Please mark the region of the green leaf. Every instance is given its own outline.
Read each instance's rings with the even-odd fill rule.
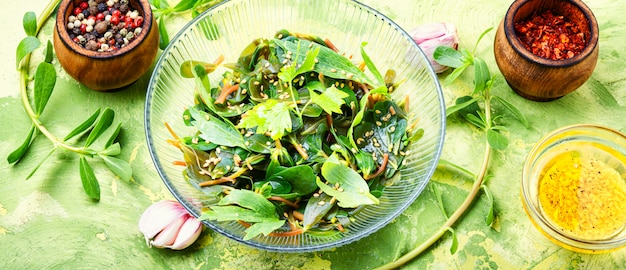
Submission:
[[[271,40],[285,51],[291,51],[293,54],[292,58],[298,59],[298,64],[302,64],[300,59],[305,59],[307,52],[311,49],[319,48],[319,52],[317,58],[318,62],[314,66],[314,71],[318,73],[324,74],[324,76],[337,79],[348,79],[373,85],[370,78],[348,59],[329,48],[307,40],[300,39],[297,44],[293,42],[276,39]]]
[[[362,42],[360,48],[361,53],[363,60],[365,63],[367,67],[372,73],[377,81],[378,84],[374,87],[384,85],[386,84],[382,75],[378,70],[376,66],[368,55],[365,50],[365,46],[367,45],[367,42]]]
[[[24,14],[23,19],[23,26],[25,33],[29,36],[36,36],[37,32],[37,20],[36,15],[34,12],[30,11]]]
[[[438,46],[433,53],[433,57],[436,62],[442,65],[451,67],[455,68],[459,68],[463,66],[468,65],[468,61],[462,53],[450,47],[446,46]]]
[[[471,64],[467,63],[460,67],[455,69],[449,74],[448,75],[445,80],[445,84],[449,85],[450,84],[458,78]]]
[[[173,7],[174,12],[179,12],[186,11],[194,7],[195,4],[197,0],[183,0],[179,2],[178,3],[178,4]]]
[[[431,185],[431,188],[436,197],[439,208],[445,218],[448,219],[448,215],[446,212],[441,193],[438,188],[437,185]]]
[[[129,163],[124,160],[106,155],[98,155],[104,162],[107,167],[116,175],[122,180],[129,183],[132,176],[132,169]]]
[[[480,99],[476,97],[466,96],[462,96],[464,97],[460,97],[454,102],[457,104],[448,107],[446,110],[446,115],[447,117],[458,111],[462,110],[467,114],[467,111],[466,111],[462,109],[468,108],[468,107],[474,111],[475,112],[474,108],[478,107],[477,101]]]
[[[342,114],[341,107],[345,102],[344,98],[348,97],[348,94],[338,89],[333,85],[325,90],[325,91],[318,95],[315,91],[309,89],[311,100],[314,103],[318,105],[328,114],[337,113]]]
[[[311,50],[306,53],[306,57],[304,61],[301,64],[296,71],[296,76],[303,73],[308,72],[314,69],[315,61],[319,53],[321,47],[318,47]]]
[[[482,190],[484,191],[487,198],[487,203],[489,204],[489,208],[487,216],[485,220],[487,226],[489,226],[493,223],[494,217],[494,201],[493,196],[489,190],[485,185],[481,185]]]
[[[474,114],[466,114],[465,113],[464,118],[472,124],[481,129],[485,129],[487,126],[487,125],[482,117],[480,118]]]
[[[498,101],[518,119],[524,126],[524,127],[529,128],[529,124],[523,113],[516,107],[508,101],[498,96],[493,96],[491,97]]]
[[[31,128],[28,135],[20,146],[8,155],[7,160],[9,164],[11,164],[17,162],[22,158],[29,148],[33,138],[36,128],[34,125],[31,125]]]
[[[312,196],[307,203],[304,211],[303,226],[305,231],[309,229],[316,224],[333,208],[334,204],[330,203],[332,198],[325,193],[321,193],[319,196]]]
[[[339,207],[350,208],[354,208],[362,205],[373,204],[378,204],[379,202],[376,197],[369,193],[369,187],[361,175],[349,167],[341,163],[338,159],[336,154],[332,154],[324,163],[321,169],[321,173],[325,180],[332,185],[332,187],[322,182],[319,177],[316,181],[318,186],[322,191],[330,196],[338,198],[337,199]],[[338,189],[333,188],[338,185]]]
[[[81,154],[79,164],[80,175],[83,187],[84,190],[89,197],[94,200],[99,201],[100,199],[100,189],[97,178],[94,173],[85,156]]]
[[[499,132],[492,128],[487,130],[487,140],[490,145],[495,149],[500,150],[505,150],[508,145],[508,139],[503,135]]]
[[[113,110],[109,108],[105,108],[104,110],[95,124],[94,128],[91,131],[89,135],[86,140],[85,147],[89,147],[94,141],[108,129],[112,123],[114,118],[115,114]]]
[[[194,120],[191,124],[194,126],[202,133],[197,136],[208,142],[225,146],[246,148],[243,137],[235,127],[229,122],[222,121],[220,118],[198,110],[193,106],[189,111]]]
[[[21,61],[22,61],[24,57],[32,52],[40,46],[40,42],[37,38],[32,36],[29,36],[25,38],[21,40],[21,41],[18,45],[16,52],[16,68],[19,69]]]
[[[284,169],[271,175],[267,180],[270,181],[277,181],[279,180],[287,182],[291,185],[291,192],[296,193],[302,196],[309,194],[313,192],[317,189],[316,181],[316,175],[312,168],[308,165],[299,165]]]
[[[262,134],[269,132],[271,138],[276,140],[282,138],[284,134],[291,132],[292,126],[292,122],[290,114],[290,105],[284,102],[282,102],[272,99],[270,99],[256,105],[250,110],[243,114],[240,123],[236,126],[239,128],[252,128],[256,127],[256,134]]]
[[[104,146],[105,149],[110,147],[115,141],[115,140],[118,136],[121,130],[121,121],[116,127],[109,137]]]
[[[458,248],[458,240],[456,235],[455,230],[449,227],[446,229],[451,233],[452,239],[452,243],[450,248],[450,252],[451,254],[455,254]]]
[[[476,51],[477,47],[479,43],[485,35],[493,29],[493,27],[491,27],[487,29],[482,33],[481,34],[477,40],[473,50],[473,55]]]
[[[39,169],[41,165],[45,163],[46,161],[58,148],[51,148],[47,155],[42,158],[39,158],[39,161],[37,165],[33,167],[33,168],[29,174],[27,175],[26,180],[30,179],[35,172]]]
[[[56,71],[53,65],[47,62],[43,62],[38,65],[35,75],[34,90],[34,97],[35,107],[37,115],[41,115],[53,91],[54,87],[56,83]]]
[[[244,241],[249,240],[261,234],[268,235],[281,227],[285,224],[285,220],[279,220],[275,221],[269,221],[256,223],[252,225],[246,230],[246,234],[243,238]]]
[[[162,50],[166,49],[170,41],[169,38],[168,33],[163,20],[163,16],[161,16],[158,21],[159,41],[159,48]],[[168,2],[164,0],[163,2]]]
[[[73,130],[62,140],[66,141],[79,134],[85,131],[91,127],[98,117],[101,109],[99,107],[92,115]]]
[[[120,154],[121,152],[121,147],[119,143],[115,143],[110,146],[107,147],[103,150],[97,153],[98,155],[115,156]]]
[[[49,63],[51,63],[53,59],[54,55],[54,50],[52,42],[49,40],[48,40],[46,49],[44,53],[44,62]]]
[[[491,76],[487,65],[485,61],[479,58],[475,58],[474,61],[474,71],[475,75],[474,82],[475,86],[473,94],[479,93],[482,93],[486,88],[488,83],[491,79]]]

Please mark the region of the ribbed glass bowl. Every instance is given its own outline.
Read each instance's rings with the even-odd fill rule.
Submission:
[[[287,237],[258,236],[248,241],[243,240],[245,227],[236,222],[204,222],[209,228],[239,242],[261,249],[284,252],[299,252],[321,250],[348,244],[369,235],[388,224],[410,205],[421,193],[432,176],[442,150],[445,128],[445,110],[442,92],[437,77],[422,51],[405,31],[389,19],[372,8],[351,0],[240,0],[225,2],[212,8],[191,21],[173,38],[158,60],[149,83],[145,108],[145,130],[149,150],[155,166],[162,179],[175,198],[196,217],[200,216],[205,195],[184,179],[182,171],[185,167],[173,165],[173,161],[184,160],[180,150],[166,142],[171,136],[164,123],[168,123],[181,137],[193,134],[194,130],[184,125],[182,115],[185,107],[192,106],[195,86],[194,80],[181,77],[179,70],[181,64],[189,59],[211,62],[222,54],[226,62],[235,62],[242,50],[255,38],[271,37],[280,29],[315,35],[331,40],[336,47],[359,60],[361,42],[367,42],[366,51],[382,73],[391,68],[397,72],[396,81],[405,80],[391,95],[397,100],[402,100],[408,95],[410,102],[409,124],[417,121],[417,128],[424,129],[424,135],[418,142],[410,144],[405,166],[399,171],[401,178],[392,186],[385,189],[378,205],[367,206],[357,214],[343,233],[327,237],[312,236],[307,234]],[[209,75],[212,83],[216,83],[227,69],[222,67]]]

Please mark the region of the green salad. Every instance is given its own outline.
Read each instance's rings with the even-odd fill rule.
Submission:
[[[317,236],[325,236],[344,232],[353,218],[352,215],[364,206],[378,204],[384,189],[400,177],[399,171],[407,154],[406,146],[422,137],[423,130],[415,128],[417,120],[409,122],[407,97],[397,102],[389,94],[398,87],[393,70],[388,70],[383,77],[365,51],[366,42],[361,45],[361,60],[358,64],[342,53],[329,41],[314,36],[281,30],[272,38],[260,38],[252,41],[243,51],[235,63],[221,64],[221,58],[210,64],[194,59],[181,64],[181,76],[195,80],[196,87],[194,103],[184,111],[182,118],[185,124],[195,128],[196,132],[189,136],[179,137],[170,129],[175,139],[169,142],[181,150],[185,159],[177,164],[185,166],[184,177],[207,196],[200,220],[237,221],[247,228],[244,241],[260,235],[291,236],[304,233]],[[210,82],[208,75],[220,65],[227,68],[218,82]]]

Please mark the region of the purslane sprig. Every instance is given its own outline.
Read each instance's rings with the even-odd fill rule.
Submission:
[[[438,169],[453,170],[475,180],[468,194],[461,204],[451,215],[447,214],[443,205],[443,199],[436,185],[431,187],[446,222],[426,240],[409,252],[396,260],[376,269],[393,269],[401,266],[418,256],[449,231],[452,237],[451,253],[455,253],[458,246],[455,231],[452,227],[458,220],[470,207],[482,189],[487,198],[489,209],[484,221],[489,227],[495,218],[493,196],[485,184],[492,149],[503,150],[508,146],[508,139],[502,133],[507,128],[496,123],[497,119],[504,117],[503,113],[494,115],[491,102],[496,100],[528,129],[529,124],[521,111],[508,101],[491,93],[491,89],[494,82],[495,76],[491,74],[485,61],[475,56],[476,49],[481,39],[493,28],[489,28],[480,35],[472,52],[465,49],[455,50],[449,47],[443,46],[436,47],[433,57],[439,64],[455,68],[445,79],[445,84],[449,84],[457,79],[464,71],[473,66],[474,76],[474,89],[471,94],[457,98],[454,105],[448,107],[446,111],[447,117],[456,114],[485,132],[485,152],[479,173],[475,175],[465,169],[446,160],[440,160]]]
[[[133,173],[129,163],[116,157],[121,151],[120,143],[116,141],[121,128],[121,123],[114,124],[114,112],[111,108],[99,109],[74,129],[61,140],[49,131],[47,127],[39,120],[46,107],[55,87],[57,75],[52,63],[54,56],[52,43],[48,40],[44,53],[44,61],[38,64],[33,79],[29,75],[29,64],[31,54],[42,45],[37,36],[42,26],[59,4],[60,0],[53,0],[45,8],[38,20],[34,12],[27,12],[23,18],[23,25],[27,36],[19,43],[16,53],[16,67],[20,73],[20,93],[23,106],[32,123],[28,134],[21,145],[7,156],[7,162],[11,164],[18,163],[27,153],[37,134],[43,134],[53,145],[48,153],[33,169],[25,179],[29,179],[49,157],[60,148],[79,155],[79,172],[84,190],[89,197],[96,201],[100,201],[100,190],[98,180],[88,159],[93,158],[100,158],[112,172],[125,181],[130,181]],[[28,85],[31,80],[34,80],[34,87],[32,91],[32,104],[30,99]],[[69,140],[76,140],[70,144]]]
[[[207,9],[223,1],[224,0],[182,0],[173,6],[170,6],[167,0],[148,0],[152,7],[154,16],[157,21],[160,38],[160,42],[159,45],[160,49],[165,49],[169,43],[169,35],[165,27],[164,18],[170,15],[186,12],[191,12],[192,18],[194,18]]]

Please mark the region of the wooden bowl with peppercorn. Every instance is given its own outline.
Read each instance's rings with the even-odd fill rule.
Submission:
[[[148,0],[63,0],[58,8],[54,32],[54,49],[60,64],[71,77],[88,87],[97,91],[113,91],[129,85],[141,77],[151,66],[158,50],[159,34]]]
[[[596,19],[589,7],[580,0],[528,0],[526,1],[515,1],[511,4],[496,33],[494,44],[494,51],[496,63],[509,85],[517,94],[528,99],[538,101],[549,101],[557,99],[577,89],[586,82],[593,72],[597,63],[599,46],[598,41],[599,31]]]

